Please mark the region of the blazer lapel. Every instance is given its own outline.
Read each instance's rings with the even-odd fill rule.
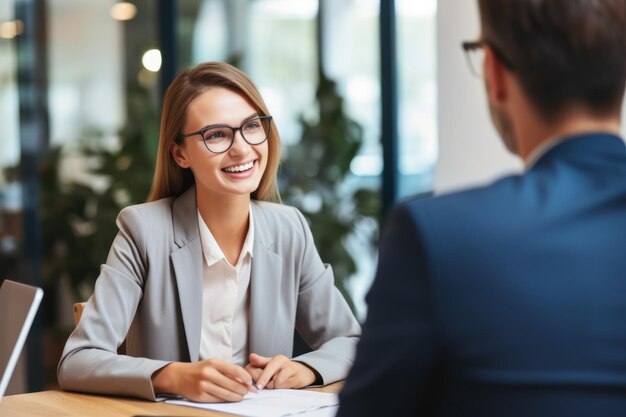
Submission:
[[[274,351],[274,342],[279,320],[279,312],[276,307],[280,305],[280,293],[282,274],[282,258],[273,251],[273,244],[267,218],[263,216],[262,206],[253,201],[252,208],[254,217],[255,233],[250,283],[250,296],[249,343],[250,351],[265,356],[271,356]]]
[[[202,310],[202,250],[198,226],[195,186],[192,186],[173,202],[173,224],[174,240],[178,248],[173,251],[170,256],[176,279],[179,300],[190,359],[193,363],[199,359],[199,351],[201,332]]]

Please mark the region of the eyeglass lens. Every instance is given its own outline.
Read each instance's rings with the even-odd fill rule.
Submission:
[[[234,134],[236,130],[239,130],[245,141],[252,145],[256,145],[261,143],[266,140],[269,132],[270,120],[266,119],[256,118],[245,123],[239,128],[233,128],[226,126],[218,127],[205,131],[203,137],[205,144],[210,151],[216,153],[224,152],[230,148],[234,140]]]
[[[482,77],[483,73],[483,65],[485,53],[484,52],[484,48],[480,47],[466,51],[466,58],[471,71],[478,77]]]

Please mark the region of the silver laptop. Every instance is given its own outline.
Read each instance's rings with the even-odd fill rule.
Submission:
[[[6,390],[39,306],[43,295],[43,289],[5,280],[0,288],[0,402]]]

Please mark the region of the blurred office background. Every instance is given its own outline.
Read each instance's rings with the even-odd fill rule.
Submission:
[[[121,207],[144,201],[150,184],[158,135],[161,96],[178,69],[211,60],[229,61],[246,71],[261,89],[286,147],[279,181],[285,202],[299,207],[309,218],[321,256],[334,267],[338,285],[349,298],[359,318],[365,318],[364,296],[374,275],[377,236],[388,209],[395,202],[410,195],[435,193],[488,182],[505,173],[522,171],[521,163],[506,153],[490,123],[481,80],[470,73],[459,43],[479,37],[476,2],[451,0],[179,0],[1,0],[0,5],[0,277],[44,287],[47,295],[29,339],[22,366],[13,378],[12,393],[54,387],[56,362],[72,325],[72,302],[86,300],[116,231],[114,219]]]

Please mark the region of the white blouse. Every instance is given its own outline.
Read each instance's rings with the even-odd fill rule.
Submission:
[[[201,339],[199,353],[200,359],[221,359],[242,366],[248,363],[249,345],[248,329],[249,315],[249,288],[254,236],[254,226],[251,208],[249,214],[249,226],[247,235],[238,260],[234,267],[230,264],[198,211],[198,221],[204,259],[203,264],[203,306]]]

